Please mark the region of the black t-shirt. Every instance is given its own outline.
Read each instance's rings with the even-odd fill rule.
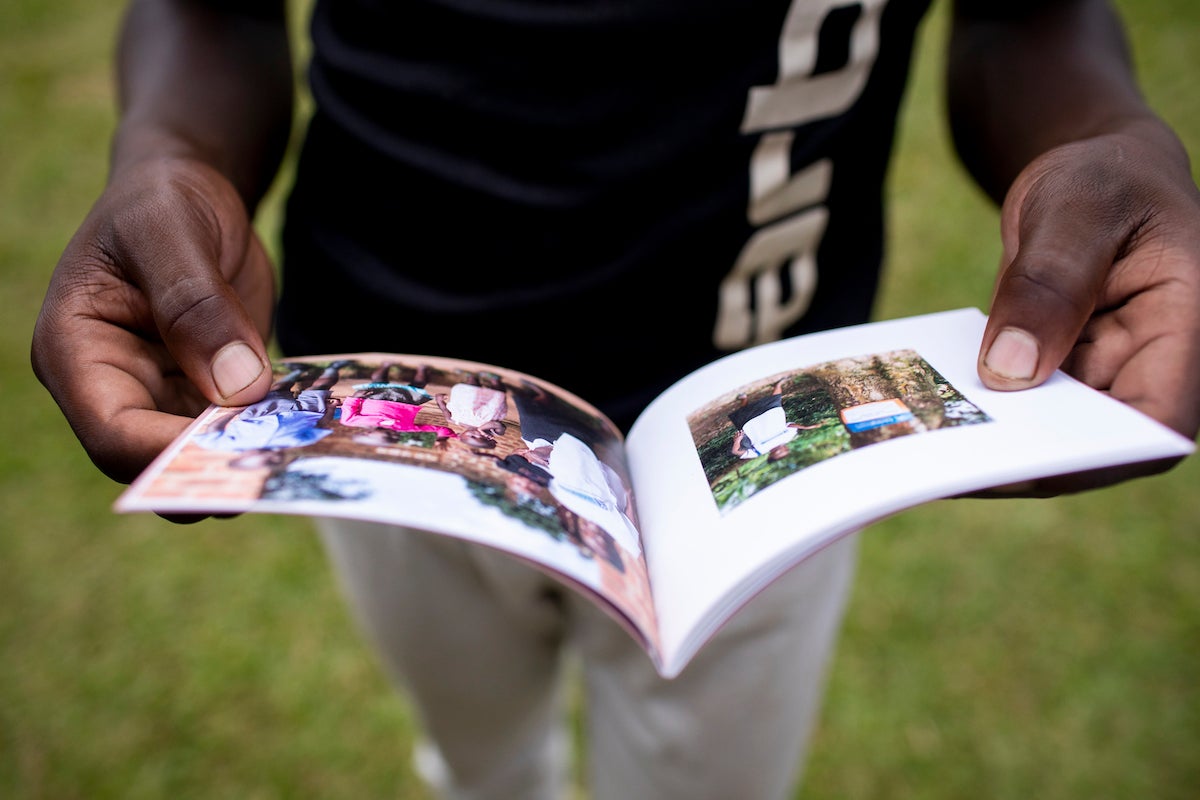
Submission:
[[[522,370],[562,385],[596,404],[624,428],[653,396],[694,368],[756,342],[867,320],[883,252],[882,190],[915,32],[929,0],[430,0],[396,3],[380,0],[317,0],[312,21],[313,50],[309,76],[316,109],[305,140],[285,225],[283,287],[277,327],[280,344],[291,355],[370,350],[455,356]]]

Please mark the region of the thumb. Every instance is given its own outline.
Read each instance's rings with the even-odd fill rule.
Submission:
[[[175,268],[155,271],[144,284],[156,326],[168,351],[193,384],[210,402],[221,405],[243,405],[260,399],[270,386],[271,374],[264,336],[241,295],[221,270],[213,268],[210,255],[194,251],[173,254]]]
[[[213,383],[211,392],[204,392],[217,405],[245,405],[260,399],[265,394],[270,382],[270,374],[261,343],[239,339],[222,346],[208,361],[208,371]]]
[[[1067,359],[1096,308],[1108,274],[1119,253],[1128,226],[1118,219],[1113,204],[1104,204],[1101,192],[1056,191],[1054,186],[1039,185],[1008,200],[1003,212],[1005,259],[997,279],[978,359],[978,374],[985,385],[996,390],[1018,390],[1043,383]]]
[[[154,329],[173,360],[207,401],[222,405],[242,405],[259,399],[268,390],[272,374],[264,340],[269,331],[274,292],[273,273],[269,257],[248,224],[229,224],[241,218],[238,209],[213,208],[213,215],[191,215],[169,236],[139,237],[137,255],[124,261],[133,267],[132,279],[146,298]],[[217,207],[223,198],[209,199]]]

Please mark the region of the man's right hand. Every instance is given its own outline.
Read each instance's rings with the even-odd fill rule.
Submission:
[[[236,189],[223,175],[203,163],[186,158],[168,157],[134,163],[116,174],[66,248],[54,272],[33,336],[32,361],[35,374],[51,393],[94,463],[111,478],[126,483],[138,475],[208,404],[241,405],[260,399],[270,386],[271,374],[266,349],[275,299],[274,270]]]

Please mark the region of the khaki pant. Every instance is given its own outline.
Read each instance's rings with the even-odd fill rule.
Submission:
[[[482,546],[378,524],[341,520],[317,521],[340,584],[359,623],[394,680],[409,695],[423,723],[425,737],[416,754],[416,768],[443,797],[461,800],[557,800],[566,797],[569,752],[563,696],[564,653],[577,652],[586,692],[587,762],[591,800],[780,800],[791,795],[800,772],[852,578],[857,536],[845,537],[783,576],[738,613],[674,680],[663,680],[629,635],[594,605],[523,562]]]

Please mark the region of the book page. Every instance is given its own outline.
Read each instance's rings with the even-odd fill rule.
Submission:
[[[375,353],[305,357],[275,365],[275,385],[263,401],[244,408],[209,408],[117,501],[116,510],[219,514],[254,512],[349,518],[389,523],[465,539],[517,556],[594,599],[657,658],[657,628],[620,431],[584,400],[527,375],[477,363],[418,356]]]
[[[927,501],[1028,479],[1189,453],[1194,444],[1133,409],[1058,372],[1042,387],[1016,393],[986,390],[976,374],[976,360],[986,318],[974,308],[812,334],[762,346],[727,357],[688,376],[659,397],[636,422],[627,440],[627,458],[639,496],[645,548],[656,599],[667,675],[674,675],[728,617],[782,572],[833,541],[887,515]]]

